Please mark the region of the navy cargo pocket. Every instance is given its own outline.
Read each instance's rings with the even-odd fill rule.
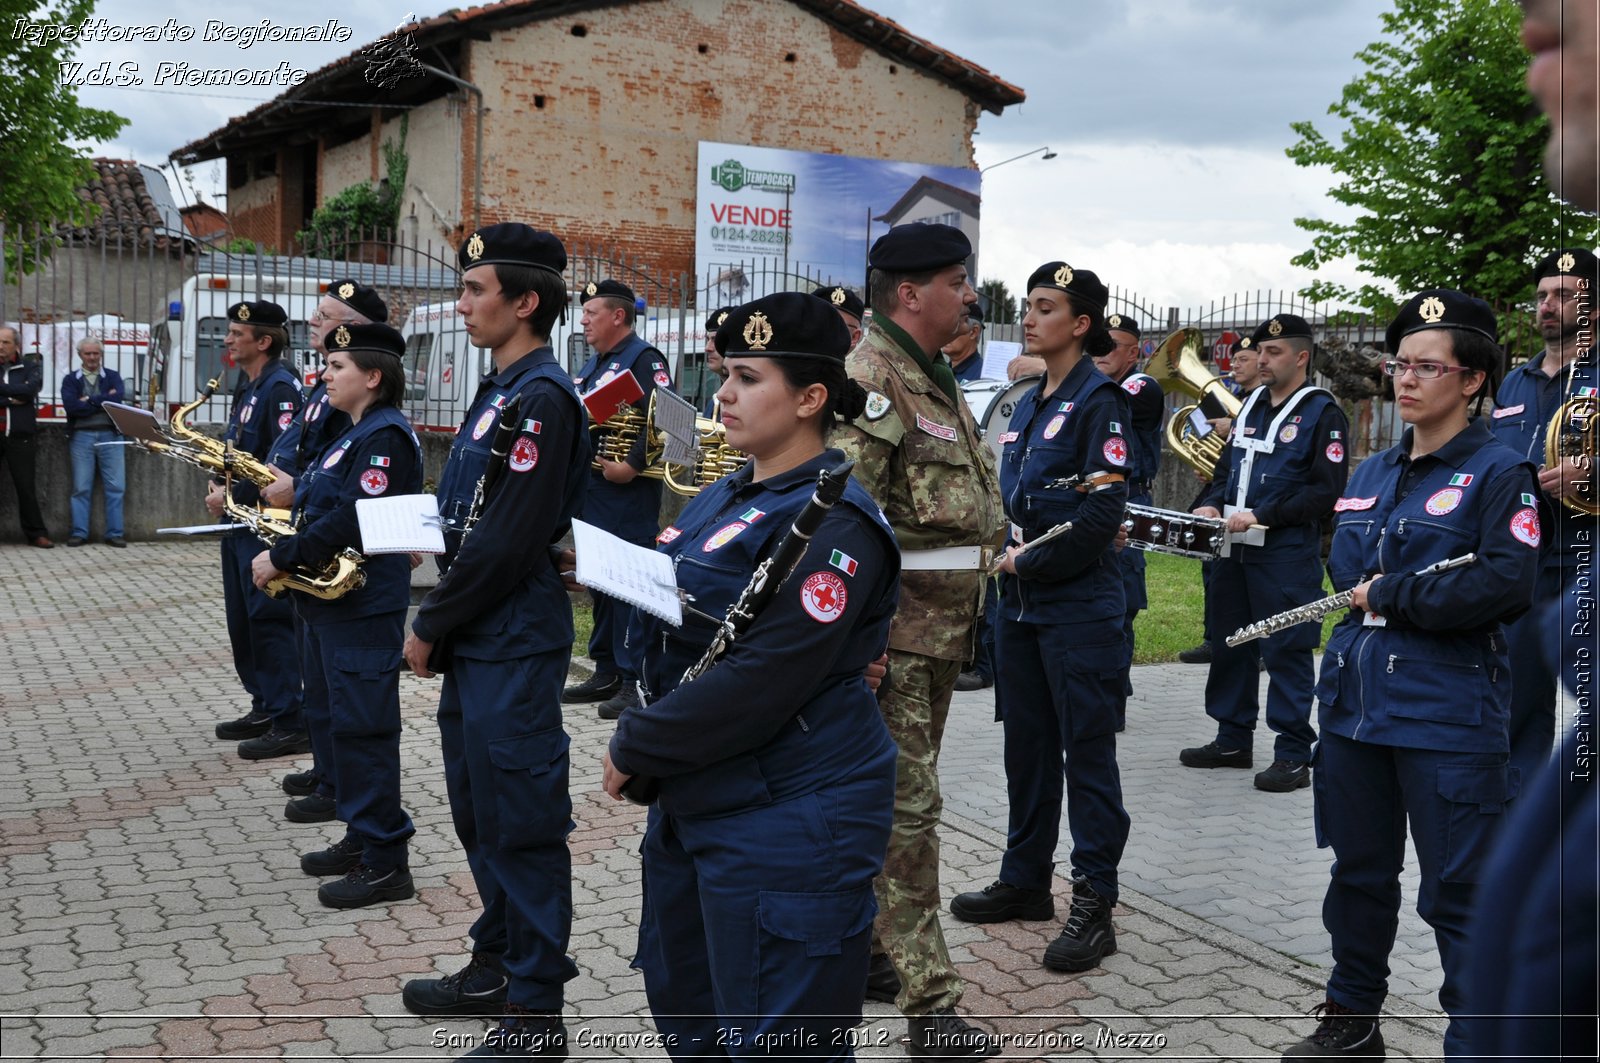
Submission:
[[[1437,770],[1437,793],[1445,804],[1443,850],[1440,863],[1440,879],[1461,884],[1478,882],[1493,834],[1502,822],[1508,803],[1518,790],[1512,770],[1506,763],[1440,765]]]
[[[350,737],[397,733],[401,727],[398,698],[398,676],[402,661],[400,648],[344,647],[334,651],[332,658],[334,674],[327,676],[329,686],[330,730],[335,735]]]
[[[560,726],[526,734],[488,742],[489,759],[492,765],[495,809],[498,822],[497,837],[486,840],[502,849],[516,849],[560,843],[572,827],[570,798],[568,790],[568,737]]]

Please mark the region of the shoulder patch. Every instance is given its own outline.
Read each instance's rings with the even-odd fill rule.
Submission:
[[[877,391],[869,391],[866,402],[865,411],[865,417],[871,421],[879,420],[890,411],[892,405],[887,396]]]
[[[1378,495],[1366,498],[1353,497],[1341,498],[1334,504],[1334,512],[1363,511],[1372,508],[1378,500]]]
[[[1510,529],[1514,538],[1530,547],[1538,548],[1541,542],[1541,527],[1536,509],[1530,507],[1519,510],[1513,517],[1510,524]]]
[[[800,591],[802,605],[808,615],[820,623],[832,623],[844,616],[848,593],[844,580],[830,572],[816,572],[806,579]]]
[[[1525,404],[1519,404],[1515,406],[1505,407],[1495,409],[1492,413],[1492,418],[1499,419],[1515,415],[1523,412],[1525,408]]]

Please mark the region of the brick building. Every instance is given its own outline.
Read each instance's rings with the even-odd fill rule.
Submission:
[[[451,241],[477,225],[516,218],[552,229],[573,245],[616,246],[663,272],[693,270],[697,142],[709,140],[969,168],[978,115],[1023,101],[1023,91],[849,0],[508,0],[433,17],[336,60],[272,101],[171,154],[180,164],[226,159],[232,233],[287,252],[317,206],[350,185],[384,178],[381,145],[404,137],[410,167],[401,200],[401,236],[408,242]],[[320,106],[328,102],[372,104],[371,109]]]

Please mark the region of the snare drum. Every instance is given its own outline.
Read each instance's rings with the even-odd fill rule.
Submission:
[[[1193,514],[1132,504],[1126,506],[1123,523],[1128,532],[1128,546],[1138,549],[1208,560],[1221,556],[1226,538],[1225,522],[1221,519],[1201,517]]]
[[[986,442],[998,466],[1003,449],[1003,443],[1000,438],[1010,427],[1011,420],[1023,396],[1037,384],[1041,377],[1031,376],[1012,381],[980,380],[962,382],[961,387],[962,393]]]

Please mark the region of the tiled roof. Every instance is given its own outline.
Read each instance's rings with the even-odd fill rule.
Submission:
[[[851,0],[791,0],[798,6],[885,54],[950,84],[994,114],[1025,99],[1023,90],[971,62],[905,30],[902,26]],[[224,157],[244,143],[269,142],[287,129],[303,124],[304,118],[292,113],[297,105],[332,97],[347,102],[357,98],[389,100],[390,93],[364,81],[362,61],[372,47],[370,42],[343,57],[330,62],[281,95],[169,154],[182,165]],[[466,36],[572,13],[578,5],[569,0],[502,0],[498,2],[453,10],[400,28],[418,53],[427,55],[430,48]]]
[[[157,249],[166,250],[171,245],[180,246],[185,230],[163,176],[158,171],[129,160],[94,158],[95,176],[77,190],[80,199],[98,208],[90,221],[84,226],[60,226],[57,231],[60,236],[72,240],[96,242],[104,240],[113,245],[118,241],[145,244],[154,239]]]

